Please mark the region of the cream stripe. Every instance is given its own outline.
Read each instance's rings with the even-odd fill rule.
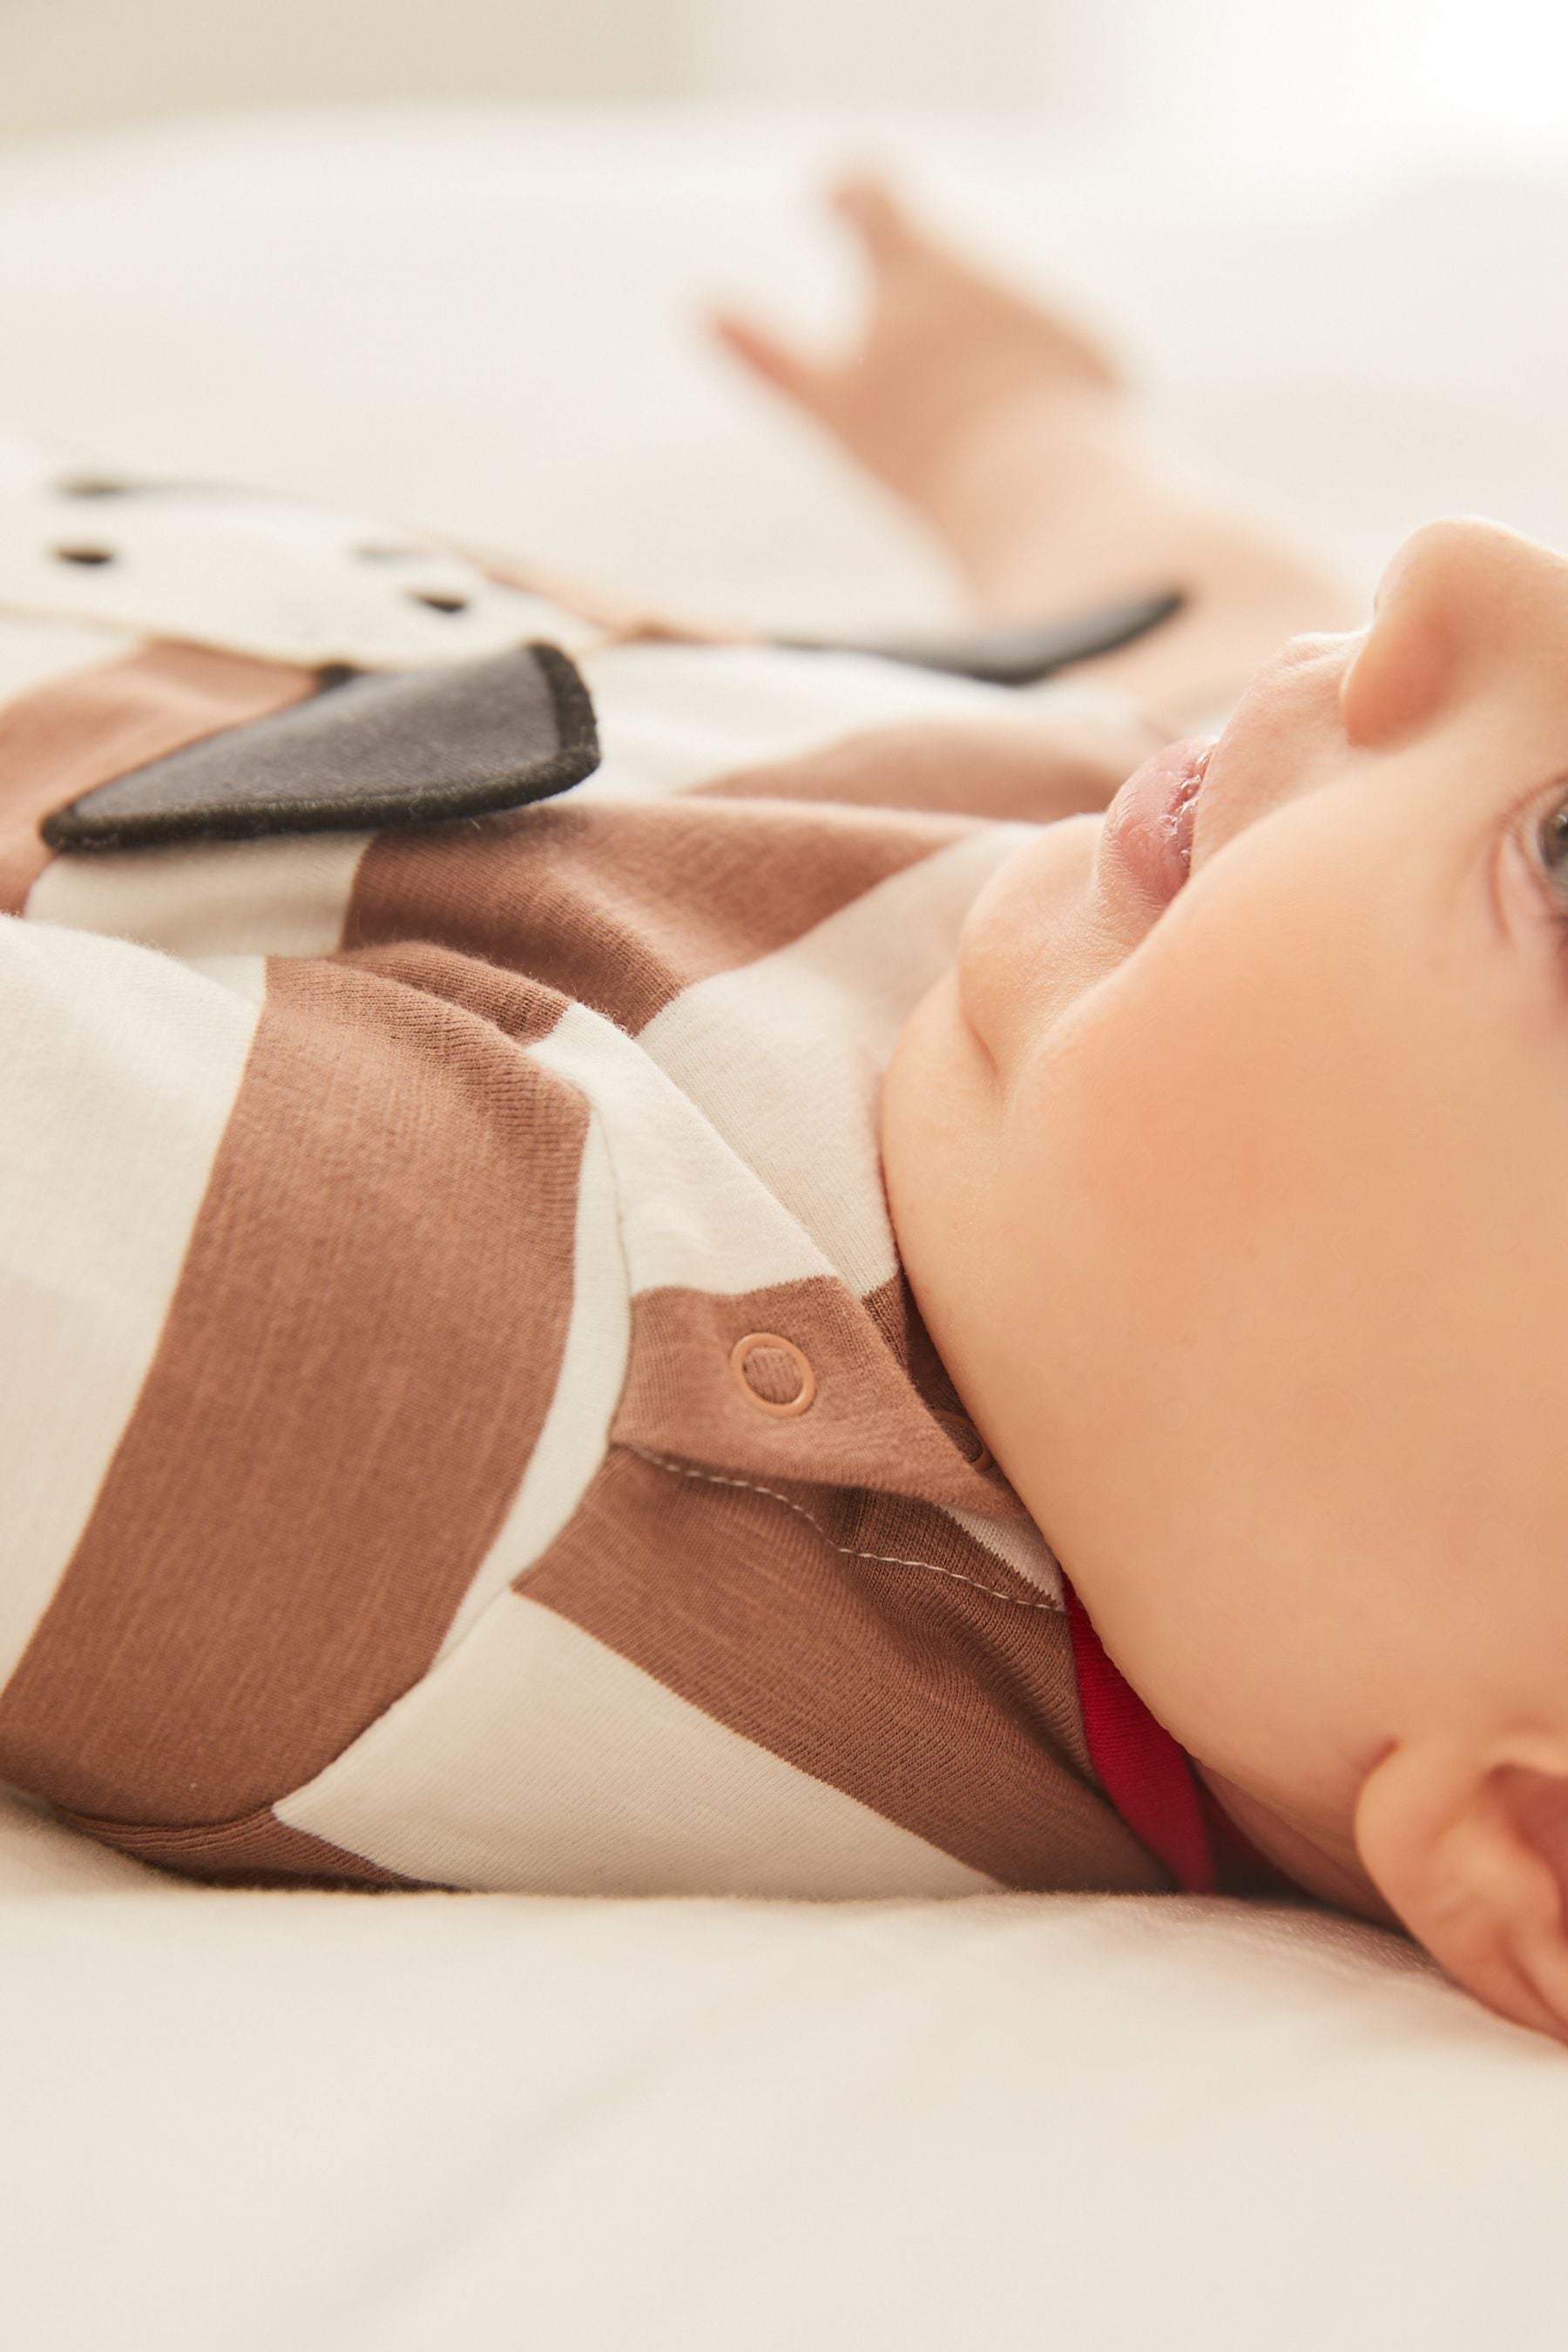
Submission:
[[[880,1083],[901,1026],[915,1003],[952,963],[963,919],[984,882],[1036,829],[998,824],[926,857],[875,886],[778,951],[690,985],[640,1031],[639,1045],[671,1076],[736,1153],[817,1244],[840,1276],[861,1296],[889,1279],[899,1265],[881,1182],[876,1113]]]
[[[258,1017],[253,1003],[170,960],[125,943],[35,929],[13,919],[0,919],[0,1687],[8,1680],[71,1557],[154,1352],[219,1141],[237,1094]]]
[[[30,920],[132,939],[181,957],[233,954],[322,955],[336,950],[359,863],[371,835],[331,833],[100,855],[57,856],[34,883],[25,909]]]
[[[996,1883],[717,1722],[554,1612],[513,1593],[492,1608],[467,1642],[309,1785],[274,1805],[280,1820],[415,1878],[494,1890],[616,1895],[700,1894],[828,1898],[950,1895],[993,1890]]]
[[[582,1004],[572,1003],[547,1035],[530,1049],[538,1061],[579,1088],[598,1116],[619,1194],[626,1268],[633,1293],[669,1284],[740,1291],[833,1271],[808,1235],[643,1049],[643,1045]]]
[[[1026,1519],[999,1521],[957,1507],[941,1506],[945,1514],[960,1528],[1047,1596],[1058,1608],[1065,1608],[1065,1594],[1059,1563],[1036,1525]]]
[[[262,956],[216,955],[184,959],[188,969],[227,988],[258,1008],[263,1004],[266,992],[268,959]]]
[[[715,646],[640,643],[618,645],[577,656],[594,698],[604,757],[600,771],[574,790],[577,800],[674,793],[738,768],[804,754],[860,730],[925,717],[1017,718],[1016,703],[1010,691],[862,656],[802,653],[767,646]]]
[[[125,656],[137,641],[132,636],[55,624],[36,624],[11,618],[0,618],[0,705],[57,679]]]
[[[630,1347],[630,1312],[627,1277],[617,1229],[617,1206],[609,1154],[597,1121],[585,1135],[580,1171],[573,1262],[571,1318],[553,1396],[517,1495],[497,1538],[465,1596],[437,1654],[444,1658],[470,1629],[487,1606],[554,1539],[572,1516],[605,1454],[611,1421],[624,1384]]]

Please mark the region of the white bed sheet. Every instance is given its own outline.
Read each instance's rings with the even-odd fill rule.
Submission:
[[[1399,1939],[1322,1915],[1173,1898],[981,1897],[942,1904],[829,1905],[215,1893],[158,1881],[130,1864],[7,1824],[1,2207],[6,2339],[35,2352],[105,2345],[279,2352],[334,2347],[637,2347],[637,2352],[1041,2343],[1084,2352],[1268,2352],[1561,2345],[1560,2190],[1568,2161],[1568,2056],[1478,2010]]]
[[[1025,2340],[1091,2352],[1561,2346],[1560,2189],[1568,2174],[1568,2053],[1485,2015],[1401,1939],[1319,1913],[1196,1901],[1000,1897],[925,1906],[626,1903],[191,1890],[97,1851],[0,1798],[0,2333],[27,2352],[394,2347],[931,2347]],[[867,149],[897,161],[957,225],[1039,281],[1087,292],[1143,363],[1169,424],[1333,548],[1363,583],[1401,531],[1433,512],[1474,507],[1568,540],[1556,395],[1568,329],[1542,300],[1565,199],[1547,178],[1151,191],[1132,158],[1037,152],[1027,128],[415,114],[181,127],[0,164],[0,415],[139,462],[262,480],[526,550],[642,592],[784,624],[928,619],[952,604],[942,570],[886,504],[706,357],[684,321],[715,284],[826,327],[843,315],[847,280],[799,208],[823,163]]]

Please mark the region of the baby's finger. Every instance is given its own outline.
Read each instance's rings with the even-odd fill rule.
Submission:
[[[853,174],[841,179],[829,191],[829,203],[839,216],[861,236],[873,260],[884,268],[922,242],[920,234],[886,182],[870,174]]]
[[[743,314],[721,309],[710,313],[710,323],[718,340],[751,371],[801,404],[815,410],[821,405],[824,371]]]

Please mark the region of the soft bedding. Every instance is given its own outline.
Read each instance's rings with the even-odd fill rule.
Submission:
[[[211,1894],[43,1832],[16,1816],[5,1821],[4,2222],[8,2340],[49,2350],[105,2343],[260,2352],[351,2347],[752,2347],[1016,2342],[1103,2352],[1501,2346],[1535,2352],[1562,2342],[1554,2249],[1567,2137],[1561,2055],[1450,1990],[1409,1945],[1347,1920],[1175,1897],[990,1897],[919,1904],[642,1903],[500,1896]]]
[[[1055,2341],[1089,2352],[1131,2347],[1552,2347],[1563,2340],[1555,2231],[1568,2145],[1568,2054],[1479,2011],[1403,1939],[1323,1913],[1176,1898],[988,1896],[868,1905],[195,1890],[94,1847],[0,1800],[0,2307],[6,2341],[34,2347],[676,2347]],[[0,169],[0,415],[142,465],[247,478],[527,553],[640,594],[789,627],[924,622],[952,609],[951,586],[901,522],[702,355],[688,321],[701,293],[789,279],[826,320],[835,289],[795,214],[817,164],[844,152],[831,125],[537,120],[484,113],[203,125],[16,159]],[[1562,224],[1563,199],[1544,182],[1252,191],[1244,229],[1230,190],[1162,191],[1157,230],[1127,159],[1037,155],[1029,142],[930,124],[876,136],[1003,258],[1097,301],[1154,369],[1169,413],[1365,576],[1399,531],[1428,512],[1474,506],[1561,541],[1568,508],[1549,419],[1554,345],[1531,273]],[[1467,268],[1485,338],[1438,331]]]

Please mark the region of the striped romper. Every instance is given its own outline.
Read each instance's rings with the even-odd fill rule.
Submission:
[[[565,1892],[921,1896],[1016,1887],[1141,1890],[1249,1883],[1187,1761],[1111,1667],[1050,1549],[987,1454],[921,1324],[894,1246],[876,1150],[878,1087],[905,1016],[948,964],[974,893],[1030,831],[1026,762],[962,761],[964,740],[1017,740],[1006,691],[864,656],[686,640],[596,621],[428,541],[258,498],[91,476],[8,448],[0,472],[0,1777],[134,1856],[206,1877]]]

